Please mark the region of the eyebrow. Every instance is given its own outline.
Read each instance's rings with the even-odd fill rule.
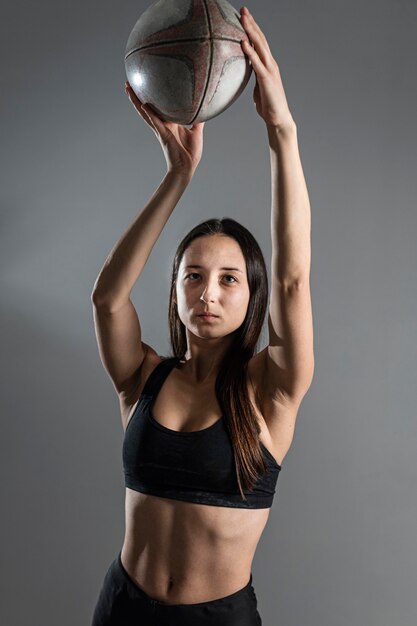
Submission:
[[[239,268],[229,267],[222,267],[221,270],[232,271],[237,271],[243,273]],[[203,266],[197,265],[188,265],[183,269],[189,269],[193,268],[204,269]]]

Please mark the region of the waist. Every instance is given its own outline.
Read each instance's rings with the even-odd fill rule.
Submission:
[[[187,603],[204,602],[228,595],[241,588],[248,582],[257,545],[268,518],[270,509],[236,509],[190,503],[147,495],[126,489],[126,528],[121,557],[126,570],[136,585],[151,597],[170,603]]]

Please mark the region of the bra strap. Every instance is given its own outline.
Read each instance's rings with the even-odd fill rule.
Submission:
[[[160,388],[168,375],[172,369],[179,360],[179,358],[174,356],[164,359],[153,369],[151,373],[148,377],[142,391],[142,395],[148,395],[153,396],[158,393]]]

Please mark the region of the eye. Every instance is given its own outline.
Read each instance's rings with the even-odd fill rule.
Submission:
[[[229,284],[233,284],[233,282],[238,282],[236,278],[234,276],[230,275],[225,275],[224,278],[231,278],[234,280],[232,281],[225,281],[228,282]],[[199,277],[201,275],[198,273],[193,272],[185,276],[185,279],[195,276]],[[191,278],[192,282],[194,282],[193,278],[192,280]]]

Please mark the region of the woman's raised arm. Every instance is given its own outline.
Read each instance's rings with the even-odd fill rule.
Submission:
[[[116,310],[126,302],[149,257],[152,249],[179,200],[190,182],[190,177],[174,171],[168,171],[152,196],[123,234],[109,254],[96,280],[91,298],[94,304],[104,306],[110,310]]]
[[[154,131],[162,147],[167,164],[167,172],[161,183],[148,202],[135,218],[111,251],[95,282],[92,297],[94,304],[101,305],[114,310],[124,304],[128,298],[134,285],[142,271],[153,247],[172,212],[192,178],[202,155],[204,122],[195,125],[190,129],[175,123],[162,121],[147,105],[142,105],[127,82],[126,91],[134,107],[141,117]]]
[[[93,304],[95,329],[101,360],[119,395],[128,396],[138,377],[138,372],[144,360],[146,352],[150,347],[142,342],[139,318],[130,297],[131,292],[145,265],[155,243],[178,202],[192,178],[202,154],[204,123],[197,124],[189,129],[174,123],[164,122],[147,106],[143,108],[141,103],[127,83],[126,91],[136,110],[142,118],[154,131],[163,149],[167,164],[167,171],[158,188],[121,237],[109,254],[95,282],[91,298]]]
[[[311,219],[309,198],[298,148],[297,128],[289,109],[278,65],[272,55],[266,37],[246,7],[241,8],[241,20],[252,46],[246,41],[242,42],[243,50],[248,56],[256,73],[256,84],[253,96],[257,112],[265,121],[269,145],[271,169],[271,227],[272,249],[271,272],[271,294],[268,320],[269,344],[261,354],[263,359],[262,369],[263,373],[264,396],[276,406],[276,414],[282,421],[282,405],[297,407],[311,384],[314,368],[313,343],[313,328],[309,281],[311,252],[310,244]],[[291,429],[294,424],[293,412],[291,414]]]

